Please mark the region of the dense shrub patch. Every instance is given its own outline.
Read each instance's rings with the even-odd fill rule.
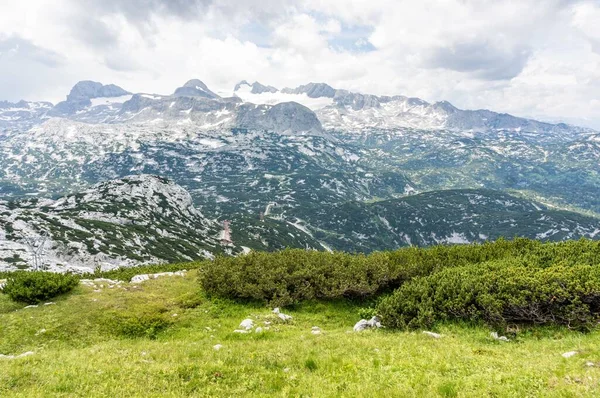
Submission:
[[[435,321],[453,319],[484,321],[493,324],[519,323],[562,324],[575,328],[586,328],[596,321],[600,312],[600,242],[585,240],[556,243],[547,243],[519,238],[511,241],[503,240],[479,245],[439,246],[428,248],[407,248],[389,252],[357,255],[296,250],[286,250],[275,253],[252,253],[246,256],[231,258],[221,257],[212,262],[205,262],[200,269],[202,287],[208,294],[230,298],[260,300],[273,305],[283,306],[311,299],[328,299],[346,297],[367,298],[397,289],[391,296],[382,300],[376,310],[382,315],[387,326],[403,328],[428,327]]]
[[[8,278],[5,286],[2,292],[10,297],[11,300],[31,304],[36,304],[69,292],[78,285],[79,281],[77,277],[70,274],[60,274],[36,271],[34,272],[21,272],[13,272]]]
[[[580,265],[571,266],[559,265],[544,267],[523,265],[522,261],[512,259],[508,261],[500,261],[445,269],[429,276],[417,278],[403,285],[378,305],[377,311],[386,326],[397,328],[426,328],[441,320],[454,320],[483,321],[492,325],[505,326],[510,323],[559,324],[578,329],[588,329],[595,325],[600,317],[600,266]]]
[[[223,297],[263,300],[273,305],[283,306],[314,298],[362,297],[371,295],[398,278],[388,260],[387,253],[377,253],[367,256],[342,253],[328,253],[293,249],[274,253],[254,252],[242,257],[220,257],[205,265],[200,271],[202,286],[207,293]]]

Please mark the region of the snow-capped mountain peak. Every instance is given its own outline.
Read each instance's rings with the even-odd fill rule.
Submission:
[[[250,83],[244,80],[235,85],[233,97],[222,97],[211,90],[200,79],[191,79],[169,95],[132,94],[115,85],[105,85],[92,81],[83,81],[76,84],[64,101],[49,109],[47,105],[37,107],[36,111],[24,111],[15,106],[10,106],[11,111],[0,109],[0,127],[26,129],[43,122],[47,117],[59,117],[90,123],[132,123],[147,122],[162,124],[192,125],[203,130],[213,130],[225,128],[266,129],[283,132],[294,126],[302,131],[320,131],[322,127],[327,130],[350,131],[369,129],[398,129],[409,128],[427,130],[445,130],[460,131],[470,134],[474,132],[508,130],[518,132],[558,132],[567,134],[590,131],[563,124],[545,123],[485,110],[462,110],[446,101],[430,103],[418,98],[412,98],[400,95],[382,96],[354,92],[342,89],[336,89],[325,83],[310,83],[293,88],[278,89],[258,82]],[[286,112],[279,116],[279,110],[295,108],[297,112]],[[285,103],[291,104],[277,108],[273,107]],[[297,120],[286,120],[292,116]],[[271,117],[277,114],[277,121]],[[317,115],[312,117],[310,111]]]
[[[113,84],[103,85],[102,83],[91,81],[80,81],[73,87],[68,95],[66,100],[59,103],[48,112],[48,116],[53,116],[64,117],[87,111],[101,105],[111,107],[115,104],[120,104],[131,98],[131,93]],[[102,114],[104,109],[99,110],[95,110],[92,112]]]

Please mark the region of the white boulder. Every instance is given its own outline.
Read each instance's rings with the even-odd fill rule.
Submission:
[[[184,277],[187,273],[186,269],[181,271],[171,272],[167,272],[151,274],[143,274],[137,275],[133,277],[132,278],[130,282],[135,284],[144,282],[145,281],[152,279],[156,279],[161,277],[170,276],[179,276]]]
[[[378,317],[374,316],[369,320],[361,319],[360,321],[355,324],[353,330],[356,332],[360,332],[369,329],[381,328],[382,326]]]
[[[561,355],[565,358],[569,358],[579,353],[577,352],[579,351],[568,351],[570,352],[566,352]]]
[[[497,332],[494,332],[490,333],[490,335],[493,339],[500,341],[507,342],[511,341],[505,336],[499,336]]]
[[[364,319],[361,319],[360,321],[355,324],[353,330],[356,332],[360,332],[369,328],[368,323],[368,321]]]
[[[285,322],[292,319],[292,316],[282,313],[280,313],[279,312],[278,317]]]
[[[245,319],[240,323],[239,327],[243,329],[248,330],[252,329],[254,327],[254,323],[252,319]]]
[[[425,334],[431,337],[437,339],[439,339],[443,336],[440,334],[428,331],[423,331],[423,334]]]

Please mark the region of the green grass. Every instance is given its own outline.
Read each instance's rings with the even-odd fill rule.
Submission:
[[[104,287],[99,293],[88,287],[79,287],[69,296],[56,299],[56,305],[25,309],[0,294],[0,354],[18,354],[28,351],[36,352],[32,356],[14,360],[0,359],[0,397],[112,397],[251,396],[360,397],[364,396],[405,397],[480,397],[573,397],[598,396],[600,389],[600,367],[585,367],[587,361],[600,364],[600,330],[584,334],[560,328],[534,328],[519,332],[516,339],[508,343],[497,342],[489,337],[490,330],[479,325],[441,324],[434,329],[445,336],[437,341],[419,332],[380,331],[357,333],[350,331],[359,317],[360,304],[346,301],[310,302],[284,311],[295,317],[290,324],[277,323],[269,308],[256,304],[210,299],[203,295],[196,280],[197,271],[190,271],[186,277],[169,277],[145,282],[137,288],[124,283],[125,289]],[[232,333],[247,316],[263,327],[265,319],[273,322],[269,331],[244,335]],[[158,318],[166,322],[163,328],[139,337],[131,337],[126,326],[145,328]],[[573,349],[581,352],[566,360],[560,354]],[[311,326],[322,327],[323,335],[311,335]],[[217,343],[224,346],[219,352],[212,348]]]

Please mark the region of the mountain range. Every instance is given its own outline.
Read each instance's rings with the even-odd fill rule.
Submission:
[[[29,235],[49,234],[47,263],[55,267],[115,266],[158,261],[180,261],[225,253],[235,255],[251,249],[264,250],[298,247],[369,252],[403,246],[469,242],[517,236],[551,240],[599,237],[600,197],[600,132],[565,124],[551,124],[484,110],[460,110],[446,102],[432,103],[404,96],[378,96],[337,89],[321,82],[281,89],[255,82],[240,81],[229,96],[221,96],[195,78],[166,95],[129,92],[117,86],[87,81],[77,83],[63,102],[55,105],[44,102],[0,103],[0,201],[2,229],[0,248],[0,267],[26,267],[30,262],[23,241]],[[176,219],[157,217],[156,202],[142,200],[124,187],[134,184],[145,187],[145,199],[159,195],[189,198],[186,203],[171,201],[168,205]],[[165,252],[156,242],[163,240],[156,230],[164,230],[182,246]],[[231,221],[233,245],[222,245],[219,240],[223,220]],[[63,202],[81,197],[88,199],[66,208]],[[80,247],[68,257],[64,253],[69,244]],[[150,231],[140,232],[140,225],[151,225]],[[93,245],[88,234],[99,237]],[[122,218],[139,224],[119,223]]]
[[[191,79],[169,95],[139,93],[133,94],[113,84],[106,85],[91,81],[83,81],[76,84],[67,96],[66,100],[55,105],[45,102],[33,102],[21,101],[16,104],[0,101],[0,119],[3,123],[3,128],[29,127],[37,122],[53,117],[61,117],[90,123],[157,122],[176,119],[181,123],[192,123],[198,127],[212,129],[221,128],[261,129],[296,132],[327,129],[354,130],[369,128],[399,128],[444,129],[463,131],[503,130],[541,132],[590,132],[590,129],[580,128],[562,123],[556,124],[546,123],[485,110],[461,110],[446,101],[437,102],[432,104],[420,99],[403,96],[380,96],[351,92],[347,90],[335,89],[324,83],[312,83],[282,90],[256,82],[250,84],[244,80],[234,87],[232,97],[222,97],[212,91],[199,79]],[[19,113],[17,109],[29,109]]]

